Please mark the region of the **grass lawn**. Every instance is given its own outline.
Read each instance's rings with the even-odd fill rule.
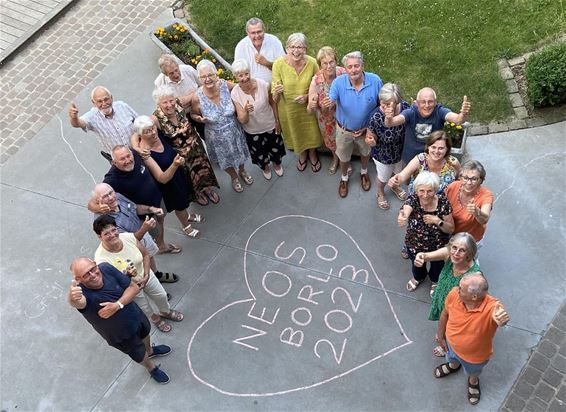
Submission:
[[[350,51],[359,50],[364,53],[366,70],[378,73],[383,80],[398,83],[404,91],[406,99],[414,98],[421,87],[430,86],[436,90],[440,102],[456,111],[460,108],[463,95],[467,95],[472,103],[471,121],[488,122],[495,119],[503,119],[513,113],[507,98],[504,82],[499,78],[496,62],[501,57],[509,58],[528,51],[566,30],[566,0],[354,0],[187,0],[193,23],[200,34],[231,63],[234,47],[245,34],[245,21],[254,15],[265,20],[269,32],[278,36],[284,43],[291,32],[304,32],[309,41],[309,54],[314,56],[321,46],[333,46],[340,57]]]

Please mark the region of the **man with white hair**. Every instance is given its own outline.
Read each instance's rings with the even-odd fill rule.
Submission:
[[[393,107],[388,107],[385,112],[385,123],[386,127],[391,127],[405,124],[405,138],[402,159],[406,163],[413,159],[416,155],[423,152],[425,147],[426,139],[432,132],[443,129],[445,121],[452,122],[459,125],[464,123],[471,107],[471,103],[467,100],[467,96],[464,96],[462,106],[459,114],[457,114],[437,102],[435,91],[429,87],[425,87],[418,92],[416,102],[409,108],[394,117]]]
[[[175,56],[171,54],[164,54],[159,57],[158,64],[161,72],[154,81],[155,89],[161,86],[168,85],[174,89],[177,96],[184,96],[189,95],[198,89],[200,85],[197,72],[191,65],[179,64]]]
[[[78,114],[79,110],[74,101],[71,104],[69,110],[70,123],[73,127],[82,129],[86,132],[88,130],[95,132],[103,149],[101,155],[111,162],[111,152],[114,146],[122,144],[129,144],[130,138],[133,132],[133,122],[138,115],[128,104],[122,101],[113,101],[112,95],[108,89],[102,86],[96,86],[91,93],[91,99],[93,106],[89,111],[79,117]]]
[[[285,51],[280,40],[276,36],[266,33],[264,22],[258,18],[250,18],[246,24],[246,30],[247,36],[240,41],[235,48],[234,60],[243,59],[247,61],[250,67],[250,73],[253,78],[259,78],[271,85],[272,73],[272,63],[279,57],[285,55]]]
[[[488,294],[488,282],[480,272],[474,272],[463,276],[458,287],[454,287],[446,297],[443,310],[440,316],[437,335],[437,342],[445,350],[447,362],[436,367],[433,374],[438,379],[457,372],[462,366],[468,378],[468,385],[467,396],[470,404],[475,405],[480,401],[481,395],[479,376],[493,354],[493,347],[492,342],[498,327],[505,326],[509,320],[509,316],[498,299]]]
[[[328,96],[322,103],[326,105],[330,103],[336,105],[336,154],[340,161],[340,166],[342,173],[338,191],[341,198],[345,198],[348,194],[348,183],[351,172],[351,158],[354,146],[358,148],[361,160],[361,173],[360,177],[362,190],[369,191],[371,186],[367,168],[371,151],[371,147],[364,141],[371,114],[378,106],[378,95],[383,83],[378,75],[364,70],[363,54],[359,51],[347,53],[342,60],[343,65],[347,73],[336,78],[332,84]]]

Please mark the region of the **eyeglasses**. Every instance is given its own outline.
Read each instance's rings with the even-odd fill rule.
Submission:
[[[461,180],[464,182],[468,182],[475,183],[479,181],[480,179],[479,177],[475,177],[461,176],[460,179]]]
[[[417,100],[418,103],[428,105],[430,106],[435,104],[437,102],[434,100]]]
[[[203,75],[199,76],[199,77],[201,80],[212,79],[216,77],[218,75],[215,73],[209,73],[211,74]]]
[[[454,245],[450,247],[450,251],[453,253],[458,254],[463,254],[467,253],[467,250],[463,248],[458,248],[458,247]]]
[[[101,196],[101,199],[105,200],[106,199],[107,199],[115,193],[115,192],[113,189],[109,191]]]
[[[108,236],[114,234],[118,232],[118,229],[115,227],[112,228],[101,232],[101,236],[106,237],[104,236]]]
[[[98,267],[96,264],[93,266],[84,273],[83,276],[85,276],[91,274],[91,275],[95,274],[98,268]]]

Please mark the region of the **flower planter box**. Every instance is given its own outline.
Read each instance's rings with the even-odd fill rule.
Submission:
[[[161,49],[163,53],[169,53],[175,55],[179,62],[184,64],[188,64],[194,67],[204,58],[211,60],[221,72],[224,76],[219,74],[220,78],[231,79],[231,65],[202,39],[191,27],[187,22],[179,19],[173,19],[164,26],[156,28],[150,32],[150,37],[155,44]],[[175,36],[184,36],[188,35],[191,39],[199,48],[199,53],[194,55],[180,55],[174,51],[169,47],[160,39],[160,36],[170,35]]]
[[[444,129],[450,136],[452,140],[452,145],[451,154],[460,156],[464,156],[467,137],[468,130],[470,123],[466,122],[461,125],[461,129],[456,129],[457,125],[451,126],[450,124],[446,124]],[[458,131],[461,130],[461,132]]]

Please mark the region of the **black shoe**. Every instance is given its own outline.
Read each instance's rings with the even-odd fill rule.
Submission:
[[[172,298],[172,295],[169,293],[167,293],[167,299],[169,302]]]
[[[99,153],[108,161],[112,164],[112,158],[110,154],[106,152],[102,151]]]

